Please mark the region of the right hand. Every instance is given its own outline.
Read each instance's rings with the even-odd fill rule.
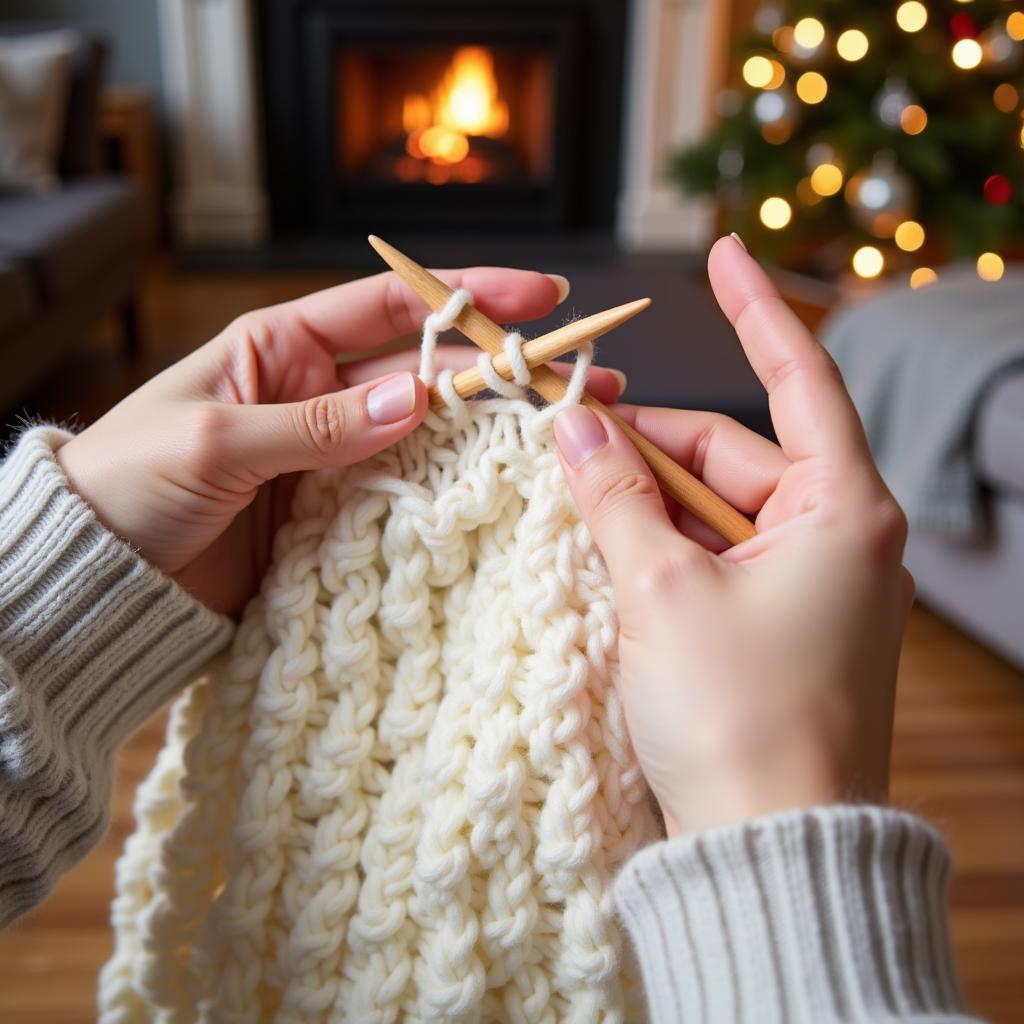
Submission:
[[[895,682],[901,639],[913,597],[913,581],[901,564],[907,522],[874,466],[858,416],[830,357],[790,311],[765,273],[735,240],[718,241],[709,256],[709,272],[718,302],[736,329],[751,364],[768,391],[772,416],[781,447],[716,414],[619,406],[616,412],[739,509],[756,517],[757,536],[731,549],[689,514],[667,506],[650,471],[634,447],[609,418],[578,405],[560,413],[554,425],[568,484],[609,569],[620,613],[621,690],[629,730],[639,761],[663,812],[669,835],[723,825],[773,812],[839,801],[883,801],[887,793]]]

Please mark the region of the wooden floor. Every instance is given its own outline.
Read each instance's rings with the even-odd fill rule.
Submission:
[[[952,933],[968,1006],[976,1015],[999,1024],[1024,1024],[1024,676],[929,612],[919,608],[913,614],[905,645],[898,693],[894,756],[893,802],[924,815],[947,835],[957,864],[951,895]],[[119,762],[111,831],[98,849],[61,881],[49,900],[0,937],[0,1021],[70,1024],[94,1019],[95,975],[112,948],[107,919],[115,859],[130,828],[133,789],[150,767],[162,738],[162,720],[155,720],[141,729],[124,748]],[[329,275],[225,275],[181,279],[161,269],[153,274],[146,292],[145,315],[150,342],[147,357],[128,371],[114,353],[106,330],[36,396],[30,408],[43,415],[65,417],[76,411],[86,422],[133,385],[215,332],[224,322],[243,310],[334,283]]]

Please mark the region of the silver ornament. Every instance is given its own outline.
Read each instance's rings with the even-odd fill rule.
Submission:
[[[912,216],[916,205],[916,196],[913,183],[897,166],[890,154],[878,154],[869,167],[853,175],[846,184],[845,197],[856,220],[876,237],[891,237],[898,225]]]
[[[895,128],[900,126],[901,116],[905,108],[916,102],[902,79],[894,78],[889,78],[885,82],[875,101],[874,107],[877,118],[886,126]]]
[[[979,41],[982,47],[985,65],[990,68],[997,68],[1001,70],[1010,70],[1020,62],[1022,46],[1013,40],[1006,31],[1003,23],[999,23],[990,27],[980,36]]]

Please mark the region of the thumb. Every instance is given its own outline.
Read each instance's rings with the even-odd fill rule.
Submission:
[[[365,459],[399,440],[422,422],[427,408],[427,388],[417,376],[403,371],[346,390],[312,397],[301,402],[233,407],[225,441],[234,459],[267,481],[284,473],[350,465]]]
[[[692,547],[695,554],[703,550],[676,530],[669,517],[657,483],[643,458],[625,435],[608,416],[578,405],[565,408],[554,420],[554,430],[565,475],[575,502],[606,562],[615,588],[628,587],[647,578],[673,555],[679,557],[680,545]]]

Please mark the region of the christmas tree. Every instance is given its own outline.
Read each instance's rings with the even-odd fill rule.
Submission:
[[[1021,250],[1024,216],[1024,4],[997,0],[793,0],[789,3],[768,1],[755,13],[753,30],[738,41],[741,84],[718,95],[719,123],[707,139],[675,156],[671,173],[690,193],[717,196],[727,230],[737,230],[755,250],[787,265],[833,279],[851,271],[865,278],[903,274],[916,286],[935,280],[935,264],[969,257],[987,281],[1001,278],[1007,250]]]

